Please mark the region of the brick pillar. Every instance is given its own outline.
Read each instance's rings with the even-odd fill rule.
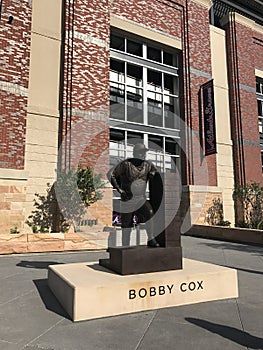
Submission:
[[[232,132],[233,148],[235,183],[244,184],[251,182],[262,182],[261,162],[257,110],[257,104],[255,96],[255,68],[253,44],[253,22],[235,13],[230,13],[229,17],[225,26],[226,30],[228,65],[231,126]]]

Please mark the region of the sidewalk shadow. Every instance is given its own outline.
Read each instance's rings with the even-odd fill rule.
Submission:
[[[223,265],[226,267],[235,269],[239,271],[250,273],[257,274],[261,274],[259,275],[263,274],[263,271],[261,271],[246,269],[242,268],[233,266]]]
[[[246,332],[233,327],[226,326],[219,324],[210,322],[205,320],[187,317],[184,319],[189,322],[207,330],[213,333],[217,334],[234,342],[241,345],[251,349],[255,349],[262,350],[263,348],[263,339],[252,335]]]
[[[218,239],[219,240],[214,239],[219,243],[211,243],[205,242],[207,243],[202,242],[199,244],[204,245],[205,245],[212,248],[219,249],[223,249],[239,251],[251,253],[256,256],[262,256],[263,254],[263,246],[261,245],[246,245],[246,243],[240,243],[232,242],[226,243],[228,242],[222,242],[222,241]]]
[[[33,281],[44,304],[47,310],[51,311],[69,320],[71,320],[69,316],[66,312],[62,307],[48,286],[48,280],[46,279],[40,279],[36,280],[33,280]]]
[[[22,260],[22,261],[16,264],[16,266],[27,268],[44,269],[48,269],[48,266],[51,265],[63,264],[58,262],[52,261],[30,261]]]

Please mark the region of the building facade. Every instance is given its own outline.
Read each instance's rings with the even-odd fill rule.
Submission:
[[[255,182],[262,183],[263,121],[263,8],[257,1],[195,0],[126,0],[92,0],[88,1],[80,0],[1,0],[0,43],[1,74],[0,79],[0,233],[8,233],[13,226],[22,231],[28,230],[25,221],[32,210],[35,193],[45,193],[47,184],[56,182],[57,169],[75,167],[81,163],[90,166],[105,177],[107,172],[117,161],[131,155],[133,144],[141,139],[150,148],[149,157],[159,168],[161,172],[176,172],[180,174],[182,189],[182,199],[188,212],[182,230],[186,231],[191,223],[205,224],[207,210],[215,197],[223,202],[224,219],[235,223],[235,204],[232,197],[234,185]],[[102,201],[95,206],[95,216],[104,225],[111,225],[112,201],[116,197],[109,184]]]

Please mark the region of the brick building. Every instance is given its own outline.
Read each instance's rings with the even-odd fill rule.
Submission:
[[[263,5],[257,0],[219,0],[89,0],[1,0],[0,44],[0,229],[3,234],[16,225],[21,231],[27,229],[24,223],[31,210],[35,193],[45,193],[47,184],[55,182],[57,169],[62,166],[70,167],[83,163],[92,166],[97,172],[105,175],[110,166],[120,159],[131,155],[132,146],[139,138],[150,148],[149,156],[162,172],[179,172],[181,176],[183,200],[189,201],[191,222],[204,223],[206,212],[215,197],[223,201],[224,219],[235,223],[235,207],[232,197],[234,183],[244,184],[253,181],[262,183],[263,117]],[[103,201],[97,205],[97,215],[104,224],[111,223],[112,190],[109,186]]]

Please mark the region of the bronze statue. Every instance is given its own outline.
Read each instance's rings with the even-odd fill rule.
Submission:
[[[142,217],[142,221],[145,222],[148,239],[147,246],[152,248],[159,247],[159,245],[154,236],[154,230],[152,216],[153,218],[154,212],[150,203],[146,198],[146,191],[147,183],[157,172],[156,167],[149,161],[144,159],[148,150],[143,143],[136,143],[133,149],[133,158],[129,158],[121,162],[115,167],[111,173],[110,180],[113,187],[120,193],[121,199],[121,213],[122,241],[122,246],[130,246],[130,241],[131,231],[133,224],[133,217],[135,213],[140,217]]]

